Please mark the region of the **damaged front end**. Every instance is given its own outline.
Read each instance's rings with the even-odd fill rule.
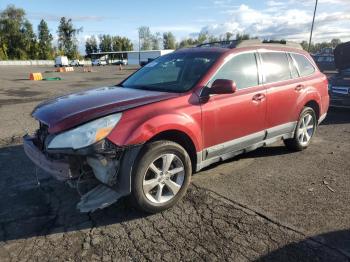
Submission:
[[[64,149],[51,149],[47,146],[54,136],[49,135],[47,126],[41,123],[40,127],[34,136],[30,136],[26,135],[23,140],[24,149],[28,157],[39,167],[60,181],[65,181],[72,187],[76,189],[81,196],[81,201],[77,204],[77,208],[82,212],[92,212],[98,209],[104,208],[116,202],[118,199],[131,193],[131,174],[133,165],[142,145],[137,145],[125,147],[120,147],[105,138],[89,146],[79,149],[74,149],[70,148]]]

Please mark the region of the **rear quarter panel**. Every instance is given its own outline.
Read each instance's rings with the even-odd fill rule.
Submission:
[[[329,106],[328,82],[327,78],[322,72],[317,71],[316,73],[311,76],[305,77],[302,79],[306,88],[300,97],[298,102],[299,108],[300,113],[302,109],[305,104],[306,104],[310,101],[316,101],[319,106],[320,111],[318,117],[322,116],[323,114],[327,113]]]

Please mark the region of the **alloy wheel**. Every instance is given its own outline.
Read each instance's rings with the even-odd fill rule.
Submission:
[[[154,203],[158,204],[167,202],[173,198],[178,193],[182,186],[184,182],[185,176],[185,170],[184,165],[180,158],[174,154],[168,153],[160,156],[155,159],[148,167],[145,173],[143,181],[143,191],[148,200]]]
[[[315,127],[315,122],[313,117],[311,114],[307,113],[308,114],[305,114],[300,122],[299,121],[297,132],[297,137],[301,145],[304,146],[308,145],[314,133]]]

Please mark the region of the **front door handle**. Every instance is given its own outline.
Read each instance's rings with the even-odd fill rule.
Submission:
[[[300,84],[296,86],[295,89],[297,91],[302,91],[303,90],[305,86],[301,84]]]
[[[254,101],[258,102],[262,101],[265,97],[265,95],[260,93],[255,95],[254,95],[252,99]]]

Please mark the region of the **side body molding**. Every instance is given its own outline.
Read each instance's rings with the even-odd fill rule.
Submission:
[[[207,148],[202,151],[197,153],[197,161],[196,172],[214,163],[228,159],[240,154],[251,151],[275,142],[281,139],[285,139],[292,138],[294,134],[296,128],[297,122],[292,122],[280,125],[252,134],[229,141]]]

